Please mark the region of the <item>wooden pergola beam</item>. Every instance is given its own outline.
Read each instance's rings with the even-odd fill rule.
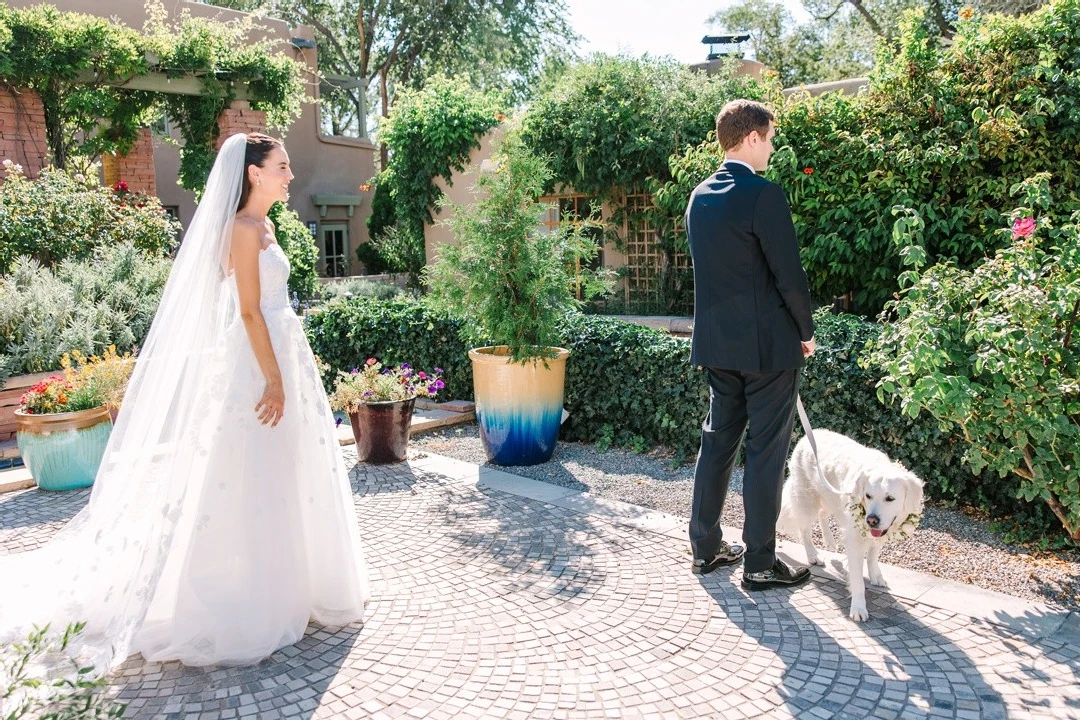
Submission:
[[[202,80],[195,76],[186,76],[178,78],[170,78],[166,73],[153,71],[144,75],[135,76],[126,80],[103,82],[93,70],[83,70],[76,77],[77,82],[93,85],[104,85],[124,89],[183,95],[202,95],[206,93]],[[235,83],[235,99],[246,101],[251,99],[248,83]]]

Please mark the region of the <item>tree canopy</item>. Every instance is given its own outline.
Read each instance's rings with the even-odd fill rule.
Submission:
[[[360,79],[353,88],[341,82],[341,89],[324,97],[323,110],[329,133],[365,135],[367,118],[359,117],[363,107],[378,107],[381,115],[387,116],[398,88],[417,88],[436,73],[463,79],[479,89],[509,89],[515,101],[528,97],[541,78],[568,59],[577,39],[569,24],[564,0],[306,0],[211,0],[211,4],[249,11],[259,11],[290,22],[307,25],[315,31],[319,48],[318,70],[326,77],[341,76]],[[374,102],[365,102],[366,93]]]

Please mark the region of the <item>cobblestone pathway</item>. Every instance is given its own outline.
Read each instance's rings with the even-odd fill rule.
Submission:
[[[1073,617],[1058,623],[1037,606],[1018,615],[1013,604],[1001,614],[1004,625],[875,591],[868,594],[872,619],[861,626],[846,619],[847,593],[842,582],[820,577],[794,592],[745,593],[738,584],[740,570],[722,569],[702,579],[689,573],[686,540],[629,525],[621,518],[583,512],[578,501],[545,502],[543,484],[532,484],[524,495],[477,482],[477,472],[443,472],[438,460],[354,470],[354,487],[374,595],[364,625],[341,629],[313,627],[302,641],[254,667],[202,669],[129,660],[114,679],[117,693],[130,704],[125,717],[215,720],[219,718],[726,718],[1080,718],[1080,624]],[[30,490],[0,496],[0,551],[18,551],[39,545],[86,502],[87,491],[52,495]]]

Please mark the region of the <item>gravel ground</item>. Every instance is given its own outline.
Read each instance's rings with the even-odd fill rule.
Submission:
[[[888,544],[880,557],[883,562],[1028,599],[1080,610],[1080,551],[1039,552],[1005,542],[984,520],[954,509],[927,505],[920,527],[911,538]],[[688,518],[692,491],[692,466],[673,468],[664,457],[613,449],[601,452],[594,445],[560,442],[552,460],[539,466],[507,468],[516,474]],[[416,435],[410,442],[413,451],[427,451],[478,464],[487,464],[475,423]],[[743,526],[742,469],[737,467],[722,519],[725,526]]]

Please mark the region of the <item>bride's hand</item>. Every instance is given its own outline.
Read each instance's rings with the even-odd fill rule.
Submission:
[[[279,381],[267,384],[261,399],[255,407],[256,412],[261,423],[276,427],[283,415],[285,399],[283,384]]]

